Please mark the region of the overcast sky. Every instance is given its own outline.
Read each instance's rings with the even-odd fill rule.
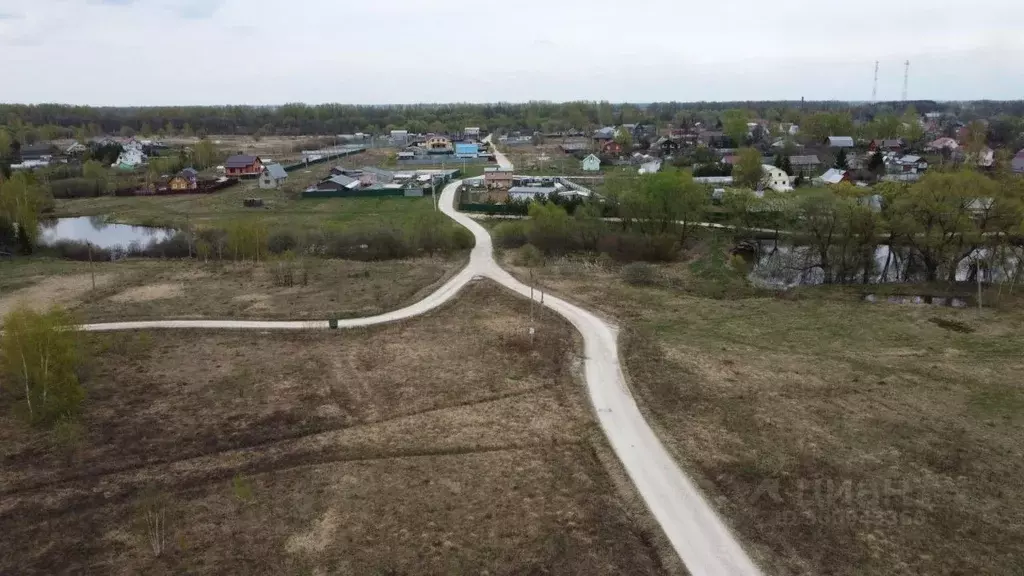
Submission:
[[[102,105],[216,104],[469,102],[547,100],[665,101],[799,99],[869,100],[875,60],[880,61],[878,99],[900,99],[904,61],[910,59],[910,99],[1024,99],[1024,0],[986,0],[972,5],[961,0],[865,0],[837,3],[814,0],[726,0],[703,2],[676,0],[507,0],[0,0],[0,102],[53,102]]]

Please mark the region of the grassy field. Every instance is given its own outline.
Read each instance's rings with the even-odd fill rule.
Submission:
[[[534,272],[549,291],[598,309],[621,325],[620,342],[629,383],[667,445],[730,522],[769,574],[1024,574],[1024,456],[1023,309],[1019,298],[1005,299],[999,308],[985,310],[861,302],[862,287],[803,289],[781,297],[753,294],[743,299],[711,299],[694,290],[699,284],[684,265],[660,266],[654,286],[634,287],[623,282],[618,271],[593,261],[561,260]]]
[[[465,254],[450,259],[428,258],[375,262],[309,258],[295,265],[294,285],[286,286],[275,274],[275,264],[245,264],[146,259],[99,263],[91,269],[89,263],[37,259],[0,262],[0,317],[21,301],[40,309],[55,304],[69,307],[81,321],[100,321],[144,319],[237,318],[274,319],[325,319],[375,315],[414,302],[436,288],[465,264]],[[96,288],[91,287],[95,272]]]
[[[266,221],[271,228],[297,228],[318,227],[337,228],[379,225],[383,222],[399,224],[433,208],[432,199],[395,197],[338,199],[302,199],[298,196],[302,190],[328,176],[332,166],[356,167],[380,164],[382,151],[376,150],[290,172],[285,187],[275,190],[260,190],[256,181],[244,181],[238,185],[213,194],[201,195],[135,197],[103,197],[56,201],[54,217],[104,215],[118,222],[180,228],[189,223],[196,227],[217,227],[237,218],[257,216]],[[245,208],[242,200],[253,197],[264,199],[265,207],[261,209]]]
[[[91,362],[84,371],[87,397],[78,423],[53,433],[31,430],[12,418],[9,391],[0,386],[0,531],[3,535],[0,573],[207,574],[666,574],[680,569],[660,560],[661,538],[610,456],[575,371],[579,361],[571,327],[542,311],[538,317],[536,342],[528,338],[529,304],[488,283],[475,283],[453,304],[417,320],[365,330],[326,333],[154,332],[86,335]],[[146,520],[155,516],[165,522],[161,537]]]

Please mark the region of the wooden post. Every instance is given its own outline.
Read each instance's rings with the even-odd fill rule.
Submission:
[[[96,288],[95,273],[93,261],[93,256],[92,245],[90,241],[88,244],[88,248],[91,279],[92,289],[94,292]]]
[[[980,314],[982,311],[982,292],[981,269],[981,263],[980,259],[976,261],[976,278],[977,288],[978,310]]]

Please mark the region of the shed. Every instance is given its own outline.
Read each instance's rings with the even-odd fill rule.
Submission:
[[[582,161],[582,170],[587,171],[600,171],[601,161],[595,154],[591,154]]]

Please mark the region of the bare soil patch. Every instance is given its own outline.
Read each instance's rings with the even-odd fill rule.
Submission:
[[[25,305],[32,309],[41,310],[57,305],[72,305],[84,294],[92,289],[92,276],[88,274],[76,274],[45,277],[39,276],[27,278],[28,286],[0,295],[0,324],[2,324],[2,317],[19,305]],[[114,274],[96,274],[95,280],[97,288],[106,287],[115,279]]]
[[[566,259],[534,271],[539,283],[556,294],[601,310],[624,328],[620,340],[627,377],[641,405],[671,451],[690,472],[770,574],[1017,574],[1024,570],[1024,457],[1024,386],[1021,381],[1024,315],[1019,304],[982,311],[863,303],[856,291],[839,288],[797,291],[778,298],[710,299],[687,291],[684,265],[659,266],[659,276],[673,280],[642,288],[627,286],[614,269]]]
[[[87,397],[76,434],[64,439],[0,418],[0,533],[5,534],[0,573],[37,574],[96,572],[110,574],[665,574],[644,512],[624,493],[602,463],[607,450],[580,383],[570,370],[577,347],[571,327],[543,311],[538,313],[536,341],[531,345],[524,323],[530,306],[486,282],[471,284],[456,302],[423,318],[366,330],[312,333],[200,332],[162,331],[87,335],[93,361],[86,372]],[[159,509],[167,525],[164,550],[156,557],[148,543],[144,512]],[[0,416],[10,413],[10,399],[0,386]]]
[[[177,297],[184,293],[184,286],[179,283],[159,283],[141,286],[129,289],[121,292],[110,297],[111,301],[119,303],[141,303]]]

